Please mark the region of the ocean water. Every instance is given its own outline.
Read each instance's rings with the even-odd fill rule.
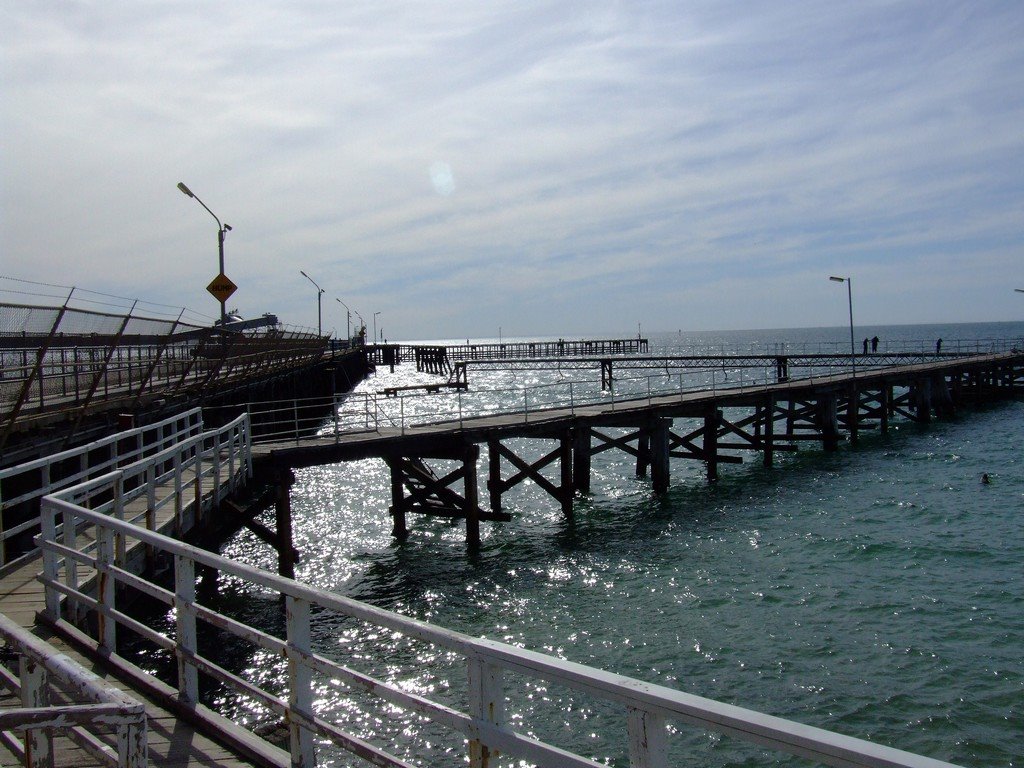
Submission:
[[[765,469],[758,454],[745,453],[743,465],[721,465],[719,482],[707,484],[701,463],[673,458],[671,489],[659,498],[625,453],[610,450],[594,457],[591,495],[577,500],[574,523],[566,522],[554,500],[533,484],[522,484],[503,498],[512,522],[482,524],[482,546],[469,553],[461,524],[412,516],[409,540],[398,545],[390,535],[388,470],[380,460],[370,460],[299,470],[292,497],[295,542],[302,555],[296,577],[317,586],[475,636],[492,638],[719,700],[968,766],[1021,766],[1024,748],[1024,402],[1008,400],[922,426],[899,420],[887,436],[869,434],[831,454],[809,443]],[[517,727],[613,765],[627,766],[623,717],[612,709],[534,683],[508,714]],[[448,658],[378,632],[370,637],[345,621],[320,617],[313,623],[319,649],[401,680],[404,687],[444,698],[463,671]],[[394,744],[414,765],[461,765],[463,744],[421,722],[325,691],[318,703],[360,734]],[[832,347],[849,350],[848,328],[690,334],[677,331],[650,335],[652,354],[701,349],[754,352]],[[673,729],[671,752],[680,765],[795,765],[801,762],[681,725]],[[857,328],[857,339],[878,334],[883,344],[952,348],[1024,336],[1024,324]],[[566,373],[470,373],[479,402],[519,404],[516,387],[566,379]],[[281,617],[273,598],[224,579],[219,605],[275,632]],[[224,649],[228,664],[252,680],[274,681],[282,676],[279,662],[234,646]],[[276,559],[253,535],[243,531],[228,544],[224,554],[274,571]],[[428,380],[409,365],[371,377],[358,391]],[[259,720],[260,713],[230,695],[214,691],[210,702],[239,720]],[[324,765],[363,765],[343,752],[325,751]],[[520,441],[515,450],[537,457],[551,448]],[[482,503],[486,504],[486,460],[480,460]],[[401,665],[412,660],[420,667],[413,674]]]

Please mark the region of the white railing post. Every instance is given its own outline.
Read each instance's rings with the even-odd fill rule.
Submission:
[[[468,693],[469,703],[468,714],[478,723],[496,726],[502,726],[504,718],[504,696],[502,686],[502,671],[500,667],[471,657],[468,661],[468,670],[469,688]],[[485,768],[491,764],[491,751],[483,739],[478,737],[469,739],[469,762],[471,768]]]
[[[570,389],[570,408],[571,414],[575,415],[574,396],[574,382],[570,381],[569,383]]]
[[[19,663],[20,693],[22,706],[28,708],[39,708],[49,706],[48,672],[43,665],[25,655],[19,655]],[[24,736],[25,754],[25,765],[29,768],[53,768],[53,758],[52,731],[44,728],[26,729]]]
[[[405,399],[403,395],[399,395],[400,407],[400,430],[402,435],[405,435],[405,426],[404,405]]]
[[[44,614],[49,621],[56,622],[60,617],[59,593],[54,586],[58,583],[60,564],[58,554],[44,546],[43,557],[43,568],[45,607]],[[55,544],[57,539],[56,528],[57,510],[56,506],[52,506],[43,500],[41,510],[41,535],[43,544]]]
[[[180,534],[183,528],[183,518],[182,477],[181,456],[180,452],[176,452],[173,458],[174,492],[174,510],[176,531]]]
[[[124,499],[124,475],[119,473],[114,483],[113,494],[114,492],[113,506],[114,516],[117,520],[122,522],[125,520]],[[123,535],[118,534],[115,538],[114,563],[120,567],[124,567],[126,560],[126,544]]]
[[[214,435],[212,466],[214,496],[215,504],[220,502],[222,495],[222,487],[221,434],[218,430]],[[234,490],[234,483],[233,476],[229,476],[229,486],[230,490]],[[231,443],[229,434],[229,444]]]
[[[77,550],[77,524],[73,513],[63,509],[62,514],[62,542],[64,546],[72,550]],[[65,582],[66,586],[73,590],[78,590],[78,572],[77,561],[71,557],[64,557]]]
[[[528,396],[528,391],[525,387],[523,391],[524,403],[524,422],[528,422],[529,415]]]
[[[339,397],[336,393],[332,398],[332,407],[335,443],[339,442],[340,438],[340,402]]]
[[[460,389],[457,394],[458,396],[458,405],[459,425],[460,429],[463,428],[463,413],[462,392]]]
[[[96,536],[96,565],[98,585],[97,594],[97,620],[98,624],[97,639],[101,647],[108,652],[116,654],[116,621],[110,613],[115,609],[115,581],[111,569],[114,552],[114,533],[108,528],[98,525],[95,530]],[[117,539],[123,544],[123,537],[119,535]]]
[[[242,433],[243,437],[240,443],[240,447],[244,453],[241,459],[244,463],[246,478],[253,479],[252,442],[252,424],[251,419],[247,413],[242,425]]]
[[[297,399],[293,399],[293,421],[294,437],[297,444],[299,441],[299,429],[298,406]]]
[[[310,722],[314,721],[312,679],[312,671],[302,656],[311,655],[310,601],[286,595],[286,628],[289,689],[288,711],[294,711]],[[289,718],[289,734],[291,761],[293,766],[315,766],[315,745],[312,731]]]
[[[630,761],[630,768],[668,768],[667,743],[667,735],[665,717],[632,707],[628,707],[628,730]]]
[[[176,635],[175,653],[178,671],[178,699],[188,705],[198,704],[198,671],[192,660],[197,652],[196,613],[194,605],[195,597],[195,562],[184,555],[176,554],[174,558],[175,595],[174,604],[175,609]]]

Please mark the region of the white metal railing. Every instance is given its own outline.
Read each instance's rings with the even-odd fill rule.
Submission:
[[[72,741],[102,763],[123,768],[145,768],[148,764],[147,735],[147,719],[144,705],[111,686],[4,615],[0,613],[0,636],[6,644],[4,657],[10,666],[0,664],[0,682],[20,700],[21,707],[0,709],[0,741],[29,768],[53,767],[55,729],[65,730]]]
[[[617,378],[610,389],[602,391],[596,381],[565,380],[521,387],[472,391],[448,390],[432,393],[405,391],[390,395],[378,393],[349,393],[331,398],[301,399],[250,404],[249,408],[255,428],[254,442],[288,441],[313,436],[339,439],[342,435],[393,428],[404,434],[408,429],[446,423],[463,423],[466,419],[493,416],[521,416],[524,421],[543,417],[546,412],[601,406],[616,409],[667,397],[726,390],[765,389],[778,383],[776,366],[769,365],[762,368],[730,367],[724,364],[720,367],[679,372],[669,372]],[[810,383],[847,372],[825,368],[808,370],[804,379]]]
[[[194,408],[149,425],[127,430],[66,451],[0,470],[0,567],[8,563],[7,541],[39,530],[39,520],[35,505],[38,499],[50,493],[136,462],[165,450],[201,433],[203,429],[201,408]],[[20,506],[26,510],[13,522],[7,522],[12,510]],[[34,556],[38,550],[30,550],[20,556]]]
[[[330,704],[346,697],[369,697],[386,711],[385,720],[427,721],[462,740],[472,767],[481,768],[498,752],[543,766],[596,767],[606,764],[529,735],[543,724],[525,722],[519,710],[536,686],[554,684],[612,707],[626,724],[630,765],[639,768],[667,768],[670,764],[669,722],[690,724],[788,754],[806,757],[828,765],[922,768],[938,768],[946,763],[493,641],[480,639],[415,620],[243,564],[82,507],[69,500],[87,493],[82,489],[68,489],[43,499],[43,530],[40,543],[44,552],[45,618],[66,627],[60,615],[74,615],[84,608],[94,612],[95,639],[102,653],[117,654],[117,633],[122,627],[140,636],[150,646],[172,655],[178,663],[173,698],[204,717],[214,717],[198,696],[200,674],[264,708],[281,720],[289,732],[289,753],[278,758],[295,766],[313,766],[324,743],[331,742],[381,766],[410,766],[395,752],[399,743],[382,743],[346,731]],[[377,636],[381,631],[426,645],[463,667],[444,684],[445,697],[412,691],[401,684],[432,663],[414,654],[397,654],[381,660],[387,673],[356,668],[366,657],[348,654],[341,662],[335,636],[339,620],[357,620],[365,632]],[[206,566],[262,590],[282,595],[286,605],[284,638],[202,605],[196,594],[197,567]],[[283,679],[262,684],[225,667],[214,651],[203,654],[198,640],[206,627],[231,636],[257,653],[284,660]],[[126,538],[137,540],[174,561],[174,589],[170,590],[136,576],[116,564],[116,553]],[[166,604],[174,616],[173,626],[162,632],[128,615],[115,603],[119,585],[130,587]],[[93,527],[94,548],[74,533],[82,524]],[[123,472],[113,472],[91,482],[115,486]],[[324,627],[325,643],[317,643],[317,627]]]

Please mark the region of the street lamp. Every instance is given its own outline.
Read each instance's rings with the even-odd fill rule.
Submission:
[[[325,292],[310,276],[300,269],[300,273],[315,286],[318,292],[317,296],[318,306],[318,335],[322,336],[322,313],[321,309],[322,303],[322,296]]]
[[[377,324],[376,320],[377,316],[382,312],[378,311],[373,313],[374,340],[375,345],[378,341],[377,336]]]
[[[346,341],[351,342],[350,323],[352,311],[341,299],[336,297],[336,301],[341,304],[345,308],[347,313],[346,334]]]
[[[217,222],[218,228],[219,270],[218,276],[224,276],[224,241],[226,232],[232,229],[230,225],[221,223],[220,219],[210,210],[208,206],[189,189],[184,183],[179,182],[176,187],[184,194],[200,203],[214,218]],[[220,299],[221,309],[221,325],[225,324],[226,320],[226,311],[225,307],[226,301],[232,291],[221,294],[222,298]]]
[[[856,377],[856,362],[852,305],[852,277],[843,277],[831,276],[828,278],[832,281],[841,283],[846,282],[848,289],[848,297],[850,330],[851,356],[852,375]]]

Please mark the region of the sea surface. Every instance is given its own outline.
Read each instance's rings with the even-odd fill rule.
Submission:
[[[300,470],[292,494],[295,544],[302,554],[296,577],[320,587],[474,636],[491,638],[752,709],[967,766],[1024,765],[1024,402],[1008,400],[921,425],[898,420],[888,435],[869,434],[831,454],[810,443],[765,469],[758,454],[747,453],[742,465],[721,465],[719,482],[708,484],[701,463],[673,458],[669,493],[656,497],[627,454],[611,450],[594,457],[591,495],[577,500],[574,524],[566,521],[554,500],[534,484],[522,484],[504,497],[512,522],[483,524],[480,551],[467,551],[463,525],[412,516],[408,541],[398,545],[391,536],[389,475],[382,461],[371,460]],[[509,712],[514,726],[616,766],[628,766],[621,713],[537,684]],[[342,659],[371,661],[409,689],[443,697],[463,670],[441,654],[411,648],[385,631],[369,636],[342,620],[314,619],[318,648]],[[422,767],[462,764],[464,745],[424,723],[325,691],[317,704],[366,736],[400,744],[405,758]],[[651,333],[651,354],[717,350],[725,352],[849,351],[849,328],[707,333]],[[1024,323],[856,328],[856,345],[877,334],[882,344],[932,349],[940,337],[945,351],[1024,336]],[[677,724],[669,741],[679,765],[797,765],[803,762]],[[597,372],[479,373],[470,370],[471,389],[488,402],[517,407],[523,386],[577,377],[582,392]],[[276,599],[227,580],[217,598],[223,606],[275,632],[281,628]],[[224,554],[273,571],[277,562],[267,547],[245,531],[229,542]],[[281,678],[280,663],[239,649],[224,649],[240,672],[252,681]],[[434,380],[405,365],[369,378],[356,391]],[[210,701],[238,720],[259,720],[259,712],[231,696],[213,692]],[[323,765],[364,765],[345,753],[326,750]],[[480,461],[482,502],[486,504],[486,458]],[[420,666],[413,674],[400,665],[412,659]],[[516,451],[542,453],[519,441]]]

